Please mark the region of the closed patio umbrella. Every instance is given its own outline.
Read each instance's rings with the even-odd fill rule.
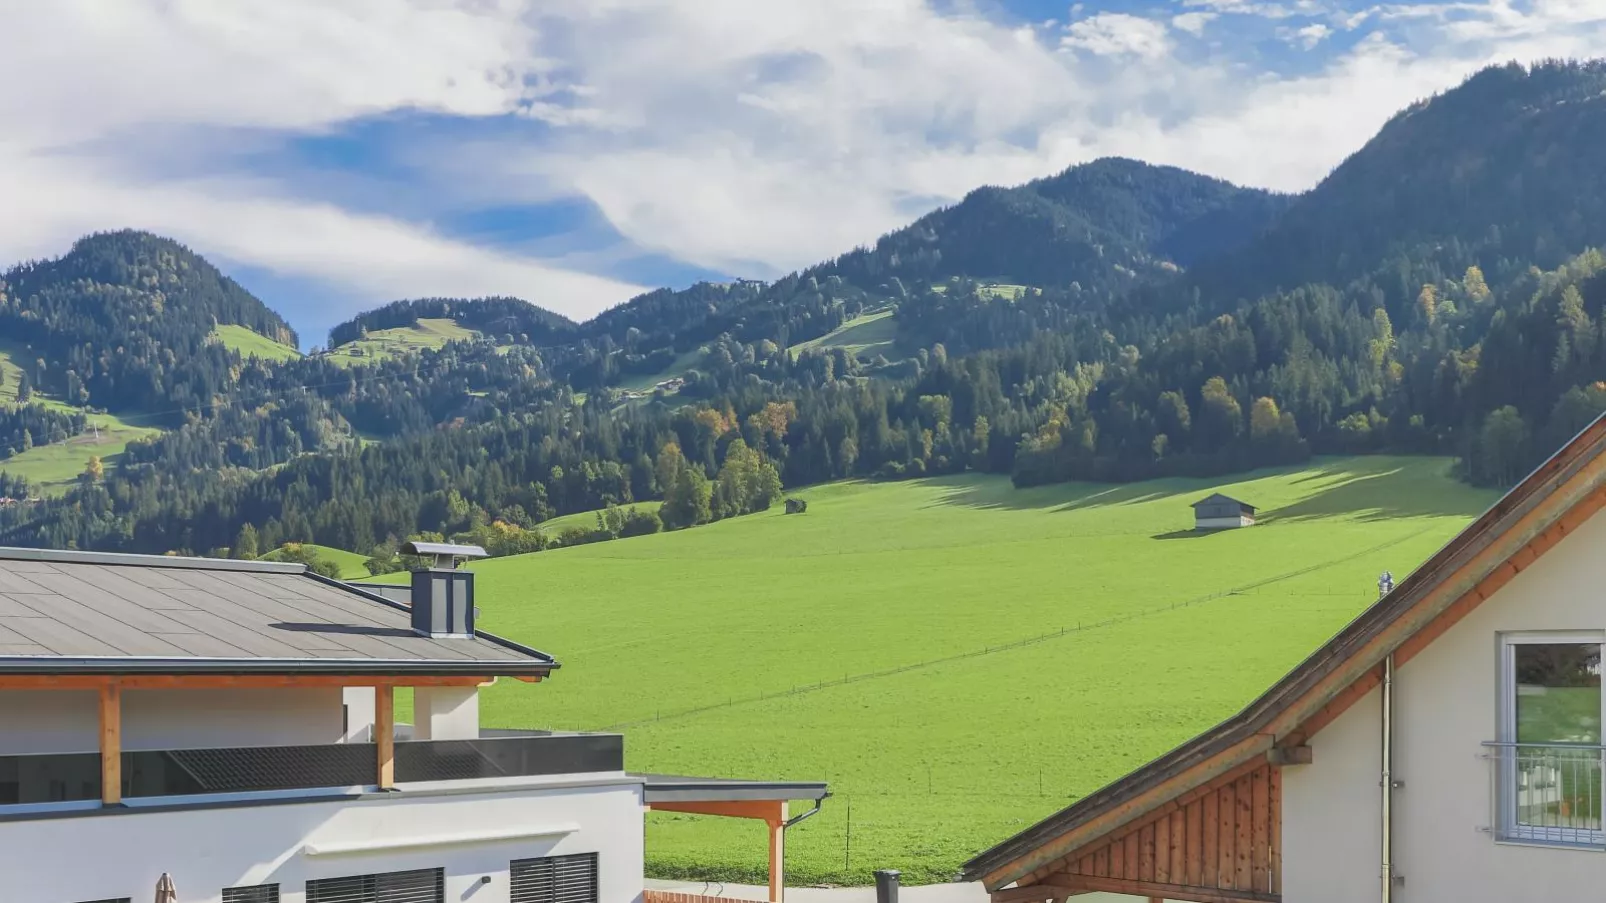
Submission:
[[[177,903],[177,893],[173,880],[169,874],[164,872],[157,883],[155,894],[155,903]]]

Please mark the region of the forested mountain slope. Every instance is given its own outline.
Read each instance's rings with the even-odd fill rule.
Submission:
[[[202,403],[229,387],[231,355],[212,335],[217,325],[240,325],[280,343],[295,346],[297,336],[285,320],[198,255],[174,241],[139,231],[100,233],[80,240],[60,259],[20,264],[0,276],[0,333],[10,348],[28,356],[27,379],[74,405],[92,405],[116,411],[180,408]]]
[[[0,542],[164,551],[295,539],[366,552],[417,532],[467,535],[504,551],[540,547],[535,522],[616,503],[664,498],[660,526],[690,526],[773,501],[772,477],[792,486],[855,475],[889,479],[971,469],[1010,475],[1018,483],[1219,474],[1326,453],[1416,452],[1460,455],[1467,480],[1499,486],[1523,472],[1606,406],[1606,257],[1606,181],[1596,160],[1606,134],[1606,69],[1599,63],[1495,68],[1402,113],[1312,192],[1286,198],[1136,161],[1102,160],[1018,188],[986,188],[868,247],[769,283],[741,281],[651,292],[578,325],[512,299],[399,301],[336,328],[334,342],[427,322],[452,324],[460,337],[379,357],[242,358],[207,336],[215,323],[239,323],[266,335],[287,336],[283,322],[177,244],[130,232],[90,238],[61,261],[19,267],[7,276],[4,323],[27,325],[54,391],[78,405],[168,406],[170,426],[58,500],[0,508]],[[0,404],[0,436],[56,436],[72,428],[71,412]],[[0,477],[0,497],[28,491]],[[619,522],[608,535],[650,527]]]
[[[1245,245],[1273,222],[1288,203],[1288,198],[1239,186],[1172,167],[1159,167],[1127,159],[1109,158],[1075,166],[1057,175],[1012,188],[985,187],[975,190],[957,205],[937,211],[879,240],[874,247],[845,255],[823,270],[867,287],[894,277],[914,283],[958,276],[997,278],[1027,285],[1078,285],[1091,292],[1127,289],[1138,278],[1167,275],[1207,257]]]

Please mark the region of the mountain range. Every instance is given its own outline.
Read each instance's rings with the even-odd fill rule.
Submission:
[[[1508,482],[1606,406],[1606,281],[1598,247],[1606,243],[1606,182],[1597,153],[1606,140],[1606,62],[1488,68],[1455,89],[1407,108],[1310,192],[1284,196],[1129,159],[1100,159],[1018,187],[982,187],[874,243],[770,283],[737,282],[652,291],[579,324],[521,299],[414,299],[381,306],[331,330],[328,348],[303,357],[289,323],[202,258],[171,240],[133,231],[89,235],[59,259],[21,264],[0,275],[0,496],[40,501],[0,507],[0,541],[119,549],[229,551],[249,527],[257,542],[311,541],[363,551],[418,533],[520,532],[551,516],[686,491],[709,496],[676,526],[720,516],[720,479],[734,448],[745,469],[751,449],[790,486],[853,475],[892,479],[968,468],[1010,474],[1017,483],[1220,473],[1327,452],[1403,451],[1460,455],[1468,480]],[[72,460],[72,450],[106,459],[42,480],[40,459]],[[122,423],[148,431],[125,446],[100,444],[101,431]]]

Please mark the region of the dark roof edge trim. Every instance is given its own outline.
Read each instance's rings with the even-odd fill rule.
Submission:
[[[1566,484],[1585,470],[1587,463],[1606,453],[1606,414],[1571,439],[1411,573],[1394,591],[1362,612],[1341,631],[1243,709],[1209,729],[1066,808],[973,857],[962,866],[964,878],[974,881],[1085,823],[1099,813],[1141,793],[1172,776],[1185,773],[1199,759],[1219,752],[1254,735],[1262,724],[1293,703],[1392,624],[1397,618],[1541,504],[1555,488]]]
[[[306,576],[327,585],[399,611],[411,612],[411,606],[359,588],[349,583],[329,578],[308,570]],[[551,655],[508,639],[476,629],[474,633],[475,637],[502,647],[516,653],[543,661],[548,670],[562,667]]]
[[[52,563],[121,566],[162,567],[204,570],[296,574],[308,573],[306,565],[298,563],[255,561],[193,557],[6,547],[0,547],[0,560],[29,561]]]
[[[16,656],[0,658],[0,674],[81,675],[151,675],[208,674],[212,675],[297,674],[368,676],[518,676],[543,675],[559,666],[554,661],[519,659],[486,661],[458,660],[415,660],[264,658],[240,659],[218,658],[173,658]]]

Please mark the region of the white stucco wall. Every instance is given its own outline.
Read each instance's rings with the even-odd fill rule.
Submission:
[[[446,900],[452,903],[508,903],[508,862],[518,858],[598,852],[602,903],[634,903],[642,896],[643,810],[640,785],[615,776],[590,785],[410,798],[406,789],[391,798],[152,813],[105,814],[31,821],[0,821],[0,900],[56,903],[124,897],[149,901],[160,874],[170,872],[183,903],[218,903],[223,888],[278,882],[283,903],[304,903],[306,880],[421,868],[446,868]],[[367,851],[315,855],[304,848],[355,844],[391,846]],[[499,834],[539,832],[566,827],[578,830],[542,837],[494,839]]]
[[[1254,525],[1253,519],[1247,516],[1231,517],[1196,518],[1196,529],[1229,529]]]
[[[1597,515],[1395,672],[1395,778],[1406,785],[1394,795],[1394,861],[1405,882],[1395,893],[1396,902],[1597,899],[1606,887],[1606,854],[1594,851],[1497,844],[1490,833],[1490,763],[1481,758],[1483,742],[1497,737],[1498,635],[1503,632],[1606,629],[1606,555],[1606,516]],[[1349,903],[1379,899],[1379,694],[1375,691],[1312,739],[1314,763],[1284,769],[1284,899],[1301,903]]]
[[[129,750],[336,743],[342,739],[342,692],[340,688],[278,689],[249,690],[130,690],[123,693],[122,712],[123,747]],[[0,725],[26,725],[28,729],[0,729],[0,755],[97,751],[98,747],[98,695],[92,691],[0,691]]]

